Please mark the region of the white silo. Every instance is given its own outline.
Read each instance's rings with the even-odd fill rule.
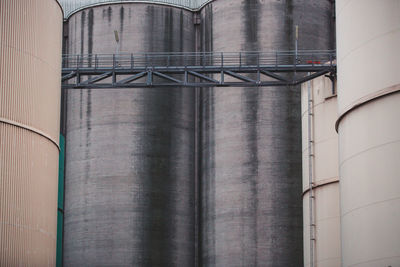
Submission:
[[[316,266],[333,267],[340,266],[341,259],[340,250],[340,212],[339,189],[338,152],[338,136],[335,130],[335,123],[337,119],[337,106],[336,87],[332,87],[332,81],[326,77],[320,77],[302,85],[302,125],[303,169],[303,190],[304,262],[304,266]],[[312,183],[312,191],[310,191],[310,183]],[[309,258],[313,259],[312,263]]]
[[[400,50],[400,0],[337,0],[337,7],[338,95],[339,119],[338,124],[340,169],[342,260],[343,266],[400,266],[400,125],[399,121],[400,111]]]

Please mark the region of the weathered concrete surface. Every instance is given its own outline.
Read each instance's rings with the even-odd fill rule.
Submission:
[[[65,242],[65,266],[88,265],[139,266],[193,266],[195,262],[195,210],[200,211],[200,255],[198,265],[204,266],[302,266],[301,140],[300,88],[222,88],[214,89],[204,88],[200,94],[200,152],[199,156],[201,203],[197,210],[194,205],[195,193],[194,185],[195,95],[193,89],[120,89],[71,91],[68,95]],[[268,0],[215,0],[201,11],[202,25],[196,44],[193,22],[193,13],[171,7],[141,4],[119,4],[86,9],[75,14],[69,20],[69,32],[68,53],[73,54],[129,52],[159,52],[192,51],[199,45],[203,51],[265,51],[294,49],[294,25],[300,25],[299,49],[330,49],[333,39],[330,1]],[[114,40],[114,30],[119,32],[119,45]]]
[[[66,168],[64,265],[72,266],[194,266],[194,89],[138,89],[72,90],[68,92],[66,149],[67,153]],[[170,7],[135,3],[101,6],[84,10],[69,18],[69,54],[129,52],[194,51],[194,33],[192,29],[192,12]],[[114,37],[114,30],[118,31],[120,40],[118,49]]]
[[[201,103],[202,107],[201,206],[201,266],[302,266],[302,195],[300,93],[299,88],[284,88],[232,88],[228,90],[223,88],[206,88],[202,90]],[[299,49],[330,49],[333,37],[330,33],[331,17],[331,1],[315,0],[311,1],[235,0],[216,0],[202,10],[202,46],[204,51],[265,51],[294,49],[295,37],[295,25],[299,25]]]

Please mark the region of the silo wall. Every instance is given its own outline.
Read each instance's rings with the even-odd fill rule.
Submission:
[[[342,260],[343,266],[400,266],[400,163],[400,127],[399,123],[400,107],[400,54],[399,50],[400,36],[400,2],[396,0],[368,1],[355,0],[351,1],[337,0],[337,41],[338,64],[338,102],[340,119],[338,120],[340,171]]]
[[[301,165],[301,132],[300,87],[270,87],[266,88],[204,88],[201,92],[201,119],[202,123],[201,144],[201,213],[200,227],[201,231],[200,264],[207,266],[301,266],[303,262],[303,243]],[[201,10],[202,25],[201,30],[202,51],[260,51],[295,50],[295,25],[299,25],[299,49],[331,49],[334,35],[330,32],[332,20],[331,1],[215,0]]]
[[[61,38],[63,12],[57,2],[53,0],[34,1],[10,0],[1,0],[0,5],[0,169],[0,266],[54,266],[56,258],[57,204],[59,123],[60,107]]]
[[[194,126],[195,103],[194,90],[189,88],[133,88],[127,89],[68,90],[67,103],[66,151],[64,266],[98,265],[121,266],[194,266],[195,257],[194,226]],[[169,6],[138,3],[97,6],[81,10],[70,17],[68,21],[69,34],[68,49],[69,54],[88,54],[155,52],[190,52],[194,50],[193,14],[189,11]],[[114,30],[118,31],[119,39],[118,48],[114,35]]]
[[[337,107],[336,86],[332,88],[332,81],[326,77],[320,77],[303,84],[302,85],[301,92],[302,102],[302,131],[303,177],[303,192],[304,262],[304,266],[311,266],[310,242],[313,242],[313,266],[336,267],[341,265],[340,232],[340,210],[339,187],[338,144],[338,137],[335,127],[335,123],[338,117]],[[310,205],[309,207],[310,195],[309,185],[310,177],[310,160],[311,162],[311,179],[313,183],[313,205],[312,209],[313,231],[313,237],[310,236]]]

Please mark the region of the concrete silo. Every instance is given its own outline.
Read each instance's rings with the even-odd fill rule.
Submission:
[[[316,266],[335,267],[341,265],[340,235],[340,213],[338,155],[338,136],[335,129],[335,123],[337,119],[337,105],[336,88],[332,88],[332,81],[326,77],[320,77],[302,85],[302,136],[303,158],[303,190],[304,266]],[[310,181],[313,183],[312,193],[310,196]],[[312,206],[310,209],[310,197],[314,197],[311,200]],[[313,264],[309,261],[312,256]],[[310,246],[312,250],[310,254]],[[310,218],[310,211],[312,215]]]
[[[0,266],[54,266],[56,258],[57,204],[59,122],[60,106],[61,37],[63,13],[56,0],[35,1],[31,0],[1,0],[0,5],[0,169]]]
[[[204,88],[201,92],[201,117],[202,125],[201,140],[201,218],[200,227],[201,231],[200,264],[207,266],[301,266],[303,262],[303,246],[301,166],[301,143],[300,88]],[[299,25],[299,49],[332,49],[332,1],[215,0],[201,9],[201,23],[202,51],[259,51],[294,50],[295,44],[295,25]]]
[[[67,99],[65,209],[64,266],[92,265],[131,266],[193,266],[195,250],[194,231],[195,216],[194,201],[194,135],[195,97],[193,89],[185,88],[130,89],[69,90]],[[190,52],[194,50],[193,15],[190,11],[170,6],[147,3],[100,5],[83,9],[71,15],[68,20],[68,54],[94,54],[134,52]],[[114,31],[118,31],[119,43],[115,41]]]
[[[399,117],[400,113],[400,53],[399,49],[400,39],[400,0],[355,0],[351,1],[337,0],[337,13],[338,93],[339,119],[338,123],[340,168],[341,214],[342,262],[343,266],[399,266],[400,260],[400,131]]]

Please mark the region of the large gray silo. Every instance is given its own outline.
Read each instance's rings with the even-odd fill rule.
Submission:
[[[303,234],[302,221],[302,191],[300,91],[298,87],[270,87],[268,88],[205,88],[201,90],[202,152],[200,159],[201,169],[201,224],[200,265],[207,266],[302,266],[303,262],[302,238]],[[332,49],[334,36],[331,32],[332,26],[332,3],[327,0],[281,0],[215,0],[201,10],[202,26],[202,50],[207,51],[258,51],[295,50],[295,25],[299,25],[299,49]]]
[[[169,88],[148,89],[88,89],[68,91],[67,106],[65,212],[64,266],[194,266],[194,113],[195,101],[193,89]],[[193,14],[189,11],[169,6],[139,3],[102,5],[84,9],[71,15],[68,20],[68,54],[118,53],[193,51],[194,47]],[[115,40],[114,31],[118,31],[119,43]]]

